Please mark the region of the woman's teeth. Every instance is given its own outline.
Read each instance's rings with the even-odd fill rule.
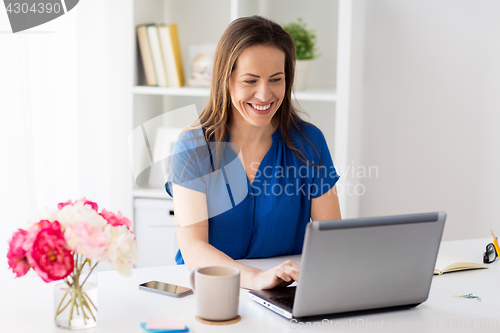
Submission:
[[[264,105],[256,105],[249,103],[252,107],[260,111],[264,111],[270,108],[270,107],[272,103]]]

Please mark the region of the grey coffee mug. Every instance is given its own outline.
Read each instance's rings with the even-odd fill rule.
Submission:
[[[237,317],[238,313],[240,281],[240,272],[237,268],[225,266],[209,266],[211,267],[195,268],[190,275],[190,281],[196,297],[197,305],[197,315],[203,319],[215,321],[224,321],[233,319]]]

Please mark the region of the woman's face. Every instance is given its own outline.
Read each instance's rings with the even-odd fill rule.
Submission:
[[[272,118],[282,103],[285,93],[285,56],[284,52],[274,46],[255,45],[245,49],[239,56],[236,62],[236,66],[231,75],[229,83],[229,92],[232,100],[233,112],[238,112],[246,121],[255,126],[261,127],[269,124]]]

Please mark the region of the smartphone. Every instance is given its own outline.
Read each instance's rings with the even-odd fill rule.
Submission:
[[[191,289],[173,284],[166,283],[158,281],[148,281],[150,282],[143,283],[139,285],[139,289],[156,293],[172,297],[179,298],[187,296],[194,293]]]

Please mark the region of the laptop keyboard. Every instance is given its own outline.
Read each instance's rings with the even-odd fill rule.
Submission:
[[[277,296],[275,297],[271,297],[271,299],[290,308],[293,308],[294,298],[294,296]]]

